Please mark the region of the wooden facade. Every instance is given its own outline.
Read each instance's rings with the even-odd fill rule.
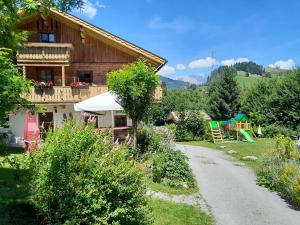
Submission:
[[[161,58],[111,34],[93,26],[70,15],[51,10],[49,14],[45,16],[39,13],[23,20],[19,27],[24,30],[29,31],[28,45],[17,53],[17,64],[23,68],[23,77],[35,81],[43,81],[42,71],[47,71],[51,76],[51,80],[54,84],[53,93],[42,92],[42,95],[33,90],[31,94],[28,98],[36,103],[54,103],[77,102],[98,94],[107,90],[106,81],[106,73],[120,68],[125,64],[135,61],[139,57],[145,57],[151,64],[157,68],[161,67],[166,61]],[[80,81],[80,73],[88,73],[90,87],[78,95],[68,86],[73,82]],[[52,35],[50,43],[46,43],[41,35]],[[156,98],[160,98],[161,94],[161,89],[156,94]]]

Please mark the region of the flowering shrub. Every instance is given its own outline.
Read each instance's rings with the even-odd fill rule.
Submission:
[[[262,161],[263,166],[259,172],[259,176],[258,180],[259,184],[266,187],[279,192],[281,196],[287,199],[291,202],[300,207],[300,155],[296,151],[295,143],[289,138],[284,137],[281,135],[276,137],[276,145],[274,149],[266,155]]]
[[[138,166],[134,161],[128,159],[128,155],[126,147],[119,145],[113,145],[111,136],[108,131],[96,132],[93,126],[86,126],[84,123],[78,124],[74,121],[67,121],[62,128],[48,134],[46,139],[39,150],[31,156],[30,171],[32,176],[31,183],[32,200],[38,212],[45,217],[45,224],[131,224],[137,225],[150,223],[149,212],[147,199],[145,194],[144,177],[143,169]]]
[[[52,89],[54,85],[54,83],[52,81],[44,82],[35,81],[35,88],[42,89]]]
[[[90,85],[88,83],[82,82],[73,82],[69,85],[73,88],[86,88]]]
[[[170,151],[159,152],[155,153],[153,160],[153,181],[159,183],[165,183],[172,187],[183,187],[188,188],[195,187],[195,183],[193,175],[187,161],[187,157],[179,151],[175,150],[168,150]]]
[[[151,179],[153,179],[153,182],[165,184],[172,187],[189,188],[195,187],[195,183],[193,175],[191,170],[188,164],[187,158],[184,154],[179,151],[175,149],[175,145],[174,141],[175,137],[173,131],[165,127],[146,127],[139,130],[138,133],[138,149],[132,149],[136,151],[131,152],[136,158],[145,159],[150,159],[151,162],[153,162],[151,168],[152,173]]]
[[[137,134],[138,144],[138,151],[134,154],[138,154],[138,156],[141,156],[146,157],[156,152],[161,152],[173,149],[175,145],[174,142],[174,136],[173,132],[169,129],[165,127],[153,127],[149,126],[151,127],[146,127],[138,130],[138,136]]]

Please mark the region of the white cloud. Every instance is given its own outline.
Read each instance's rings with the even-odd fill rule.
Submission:
[[[175,71],[176,71],[174,67],[166,65],[165,66],[161,68],[158,72],[159,75],[164,76],[169,75],[175,73]]]
[[[187,68],[182,64],[177,64],[176,67],[177,70],[184,70]]]
[[[96,1],[96,3],[95,3],[98,8],[105,8],[107,7],[99,2],[101,1]]]
[[[105,8],[105,5],[101,4],[100,1],[96,1],[95,4],[89,1],[90,0],[85,0],[84,3],[84,5],[82,9],[78,10],[75,11],[78,12],[82,14],[86,17],[90,19],[92,19],[97,15],[98,9],[102,9]]]
[[[176,18],[170,21],[164,21],[160,16],[156,16],[152,18],[149,23],[149,27],[152,29],[168,30],[172,30],[176,32],[185,32],[191,29],[192,27],[191,23],[188,21],[184,19],[180,18]]]
[[[197,68],[207,68],[212,66],[218,63],[216,59],[211,57],[206,57],[205,59],[201,59],[195,60],[189,63],[189,67],[192,69]]]
[[[197,74],[199,75],[194,74],[196,75],[187,75],[173,78],[175,79],[173,80],[179,80],[194,84],[198,85],[201,84],[205,83],[207,80],[207,76],[203,74]]]
[[[280,60],[274,63],[275,64],[270,64],[269,67],[273,68],[288,69],[288,70],[291,69],[295,68],[295,63],[293,59],[289,59],[285,61],[284,60]]]
[[[221,61],[221,65],[226,66],[231,66],[237,63],[242,62],[247,62],[251,61],[247,58],[236,58],[238,59],[231,58],[233,59],[229,59]]]

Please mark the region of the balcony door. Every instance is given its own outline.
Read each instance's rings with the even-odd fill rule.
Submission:
[[[46,82],[44,83],[50,82],[54,82],[54,78],[53,73],[51,69],[41,69],[40,72],[40,82]]]

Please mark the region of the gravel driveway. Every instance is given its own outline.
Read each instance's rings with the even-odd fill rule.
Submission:
[[[258,186],[256,183],[256,177],[252,171],[231,161],[230,157],[219,151],[213,150],[207,148],[191,146],[178,145],[176,146],[190,158],[189,162],[200,188],[200,193],[210,206],[213,215],[216,221],[217,225],[300,225],[300,211],[296,210],[291,207],[275,193],[270,192],[266,189]]]

